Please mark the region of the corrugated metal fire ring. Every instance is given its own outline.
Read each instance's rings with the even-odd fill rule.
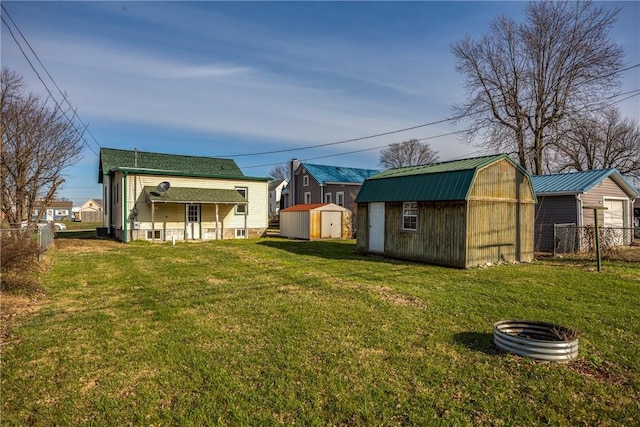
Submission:
[[[494,343],[500,348],[506,351],[523,356],[548,361],[569,361],[578,357],[578,338],[566,339],[575,335],[572,330],[558,325],[543,322],[520,320],[505,320],[494,323]]]

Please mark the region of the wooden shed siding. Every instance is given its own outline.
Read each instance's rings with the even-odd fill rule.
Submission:
[[[385,210],[385,254],[394,257],[456,267],[464,268],[465,244],[465,202],[422,203],[418,202],[418,231],[402,231],[402,203],[387,203]]]
[[[516,200],[533,202],[534,198],[529,181],[522,173],[506,160],[502,160],[483,169],[478,172],[474,185],[470,194],[470,198],[484,200],[491,199]]]
[[[533,249],[534,205],[529,203],[518,203],[483,201],[469,201],[468,208],[467,258],[465,267],[471,267],[489,262],[518,261],[532,261],[534,254]]]
[[[367,253],[369,244],[368,243],[369,228],[368,221],[368,203],[361,203],[357,205],[356,248],[358,252],[363,253]]]

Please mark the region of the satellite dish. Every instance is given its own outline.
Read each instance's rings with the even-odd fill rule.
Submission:
[[[158,192],[164,193],[165,192],[170,188],[170,183],[166,181],[164,181],[157,185],[157,188]]]

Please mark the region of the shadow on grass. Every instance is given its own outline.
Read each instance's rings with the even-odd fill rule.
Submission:
[[[496,355],[500,351],[494,343],[492,333],[468,332],[463,332],[454,335],[454,341],[474,351],[478,351],[490,355]]]
[[[349,259],[375,262],[387,264],[412,263],[411,262],[361,254],[356,252],[356,246],[353,241],[337,240],[308,241],[304,240],[277,239],[261,241],[257,244],[285,251],[298,255],[307,255],[320,257],[328,259],[332,259],[349,260]]]
[[[58,239],[97,239],[96,232],[95,228],[92,230],[82,230],[60,231],[56,232],[55,238]]]

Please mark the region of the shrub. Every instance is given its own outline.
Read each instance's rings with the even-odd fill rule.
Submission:
[[[1,248],[0,253],[0,290],[9,292],[26,291],[33,291],[38,289],[38,282],[35,274],[39,268],[38,260],[39,250],[37,242],[33,239],[29,233],[12,231],[12,232],[2,232],[0,239]]]

